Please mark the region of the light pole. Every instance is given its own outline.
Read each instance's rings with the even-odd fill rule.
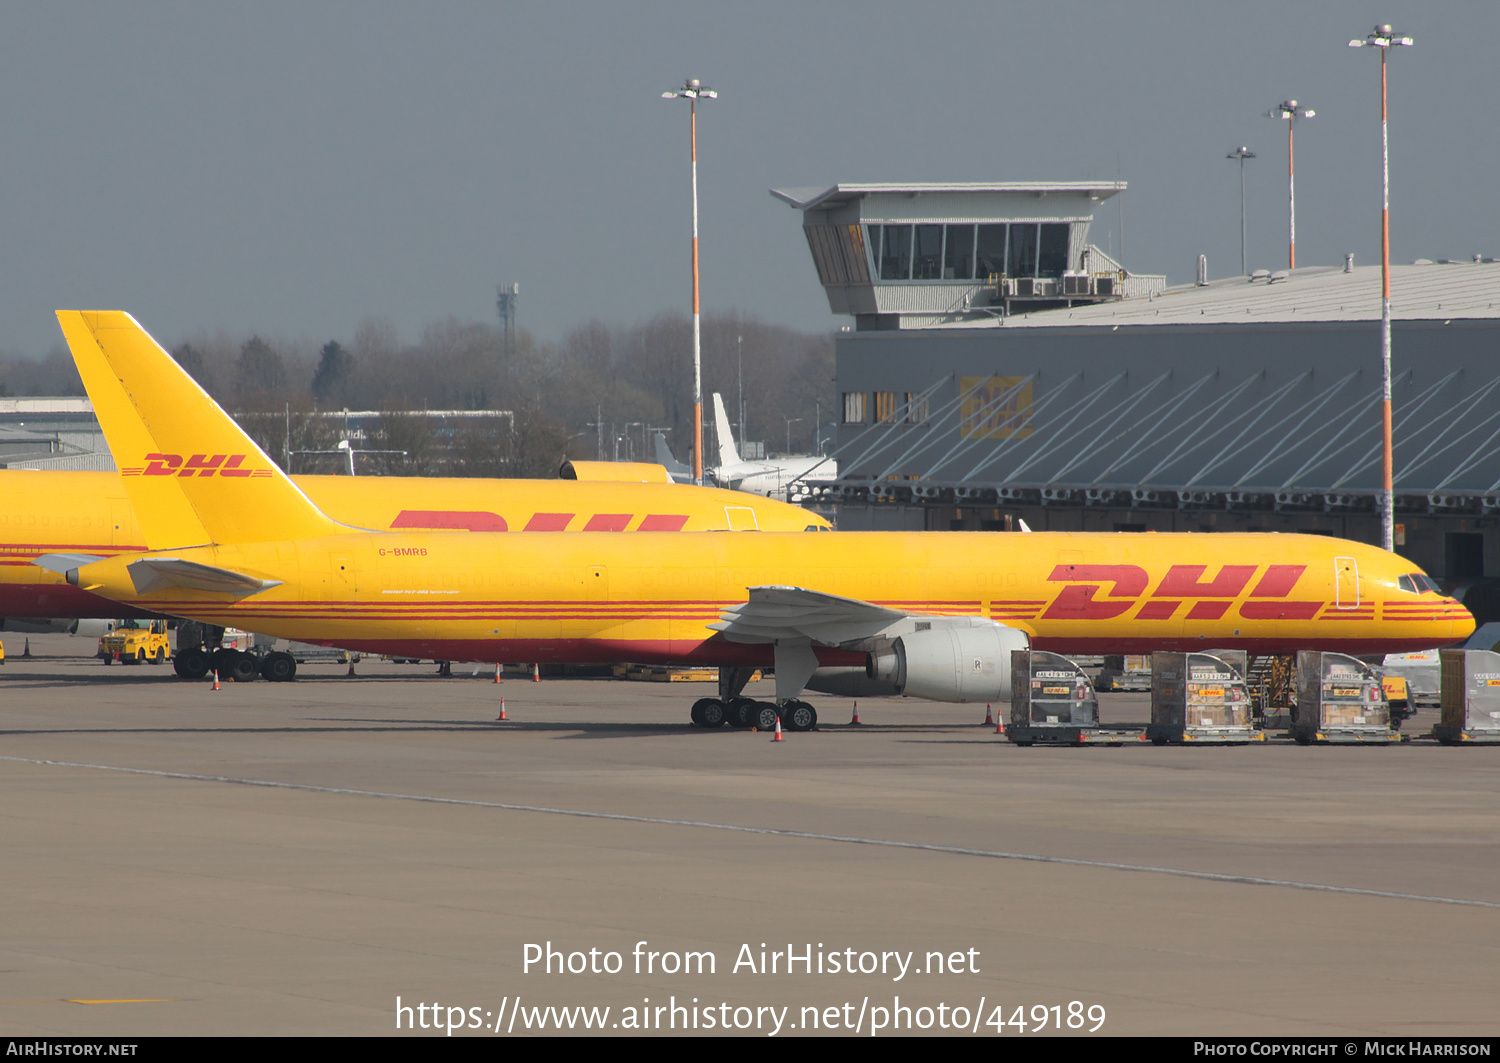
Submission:
[[[1415,42],[1409,37],[1396,37],[1390,24],[1381,24],[1363,40],[1350,40],[1350,48],[1374,47],[1380,50],[1381,64],[1381,118],[1383,166],[1382,249],[1382,308],[1381,331],[1382,383],[1382,488],[1380,500],[1381,532],[1381,547],[1390,552],[1394,545],[1393,491],[1392,388],[1389,223],[1389,186],[1386,59],[1389,49],[1396,46],[1411,46]]]
[[[790,454],[790,423],[799,423],[803,418],[790,418],[784,416],[786,435],[786,448],[783,453],[785,455]]]
[[[694,483],[703,484],[701,361],[698,237],[698,213],[696,147],[696,102],[701,98],[717,98],[717,92],[701,85],[699,79],[687,79],[683,87],[661,94],[666,99],[687,98],[690,103],[691,131],[692,209],[692,300],[694,383],[693,390],[694,412],[693,463]]]
[[[1289,221],[1289,269],[1295,269],[1295,207],[1293,131],[1297,118],[1310,118],[1316,115],[1314,110],[1300,106],[1298,100],[1287,100],[1267,112],[1269,117],[1287,120],[1288,136]]]
[[[1241,194],[1241,245],[1242,275],[1248,275],[1246,255],[1246,221],[1245,198],[1244,163],[1246,159],[1252,159],[1258,157],[1243,146],[1226,155],[1227,159],[1237,159],[1239,163]]]

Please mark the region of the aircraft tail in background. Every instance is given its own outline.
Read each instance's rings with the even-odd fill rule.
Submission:
[[[738,453],[732,434],[730,425],[720,393],[713,393],[719,454],[719,464],[721,468],[727,468],[741,464],[742,460]]]
[[[677,483],[691,483],[693,479],[692,469],[676,459],[667,443],[664,433],[657,431],[654,437],[656,458],[658,463],[666,468],[673,481]]]
[[[119,311],[58,311],[58,318],[142,526],[148,549],[167,549],[211,543],[230,544],[318,536],[355,530],[326,517],[255,443],[129,314]]]

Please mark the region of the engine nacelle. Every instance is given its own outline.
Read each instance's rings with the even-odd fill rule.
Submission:
[[[895,639],[889,649],[871,653],[867,672],[870,679],[889,684],[905,696],[948,702],[1008,702],[1011,697],[1011,651],[1030,646],[1026,633],[980,617],[947,617],[916,621],[916,629]]]

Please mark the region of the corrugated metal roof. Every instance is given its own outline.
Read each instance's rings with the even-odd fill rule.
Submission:
[[[97,453],[75,454],[15,461],[9,462],[6,467],[13,469],[27,469],[49,471],[117,471],[117,467],[111,455],[107,451]]]
[[[1341,267],[1307,267],[1287,272],[1285,279],[1273,282],[1236,277],[1169,289],[1152,298],[1011,315],[1007,327],[1067,327],[1225,323],[1379,321],[1381,310],[1381,269],[1377,266],[1363,266],[1346,273]],[[1426,320],[1500,318],[1500,263],[1463,263],[1392,266],[1392,316],[1394,320]]]
[[[801,210],[825,209],[872,194],[899,194],[970,193],[979,194],[1012,193],[1046,194],[1051,193],[1074,193],[1087,194],[1101,201],[1126,190],[1127,183],[1119,181],[1035,181],[1025,182],[905,183],[842,183],[826,188],[803,188],[771,189],[770,194]]]

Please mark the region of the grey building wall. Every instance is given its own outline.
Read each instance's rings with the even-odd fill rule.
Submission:
[[[1376,321],[1192,325],[943,329],[839,334],[835,342],[839,392],[894,393],[899,405],[910,394],[928,393],[926,422],[849,425],[838,431],[840,526],[1001,530],[1008,515],[1038,530],[1296,531],[1378,542],[1373,496],[1379,485],[1379,333]],[[1396,549],[1428,572],[1462,581],[1500,573],[1500,320],[1397,321],[1394,328],[1397,522],[1405,532]],[[985,377],[1030,378],[1029,405],[1006,439],[963,439],[960,380]]]

